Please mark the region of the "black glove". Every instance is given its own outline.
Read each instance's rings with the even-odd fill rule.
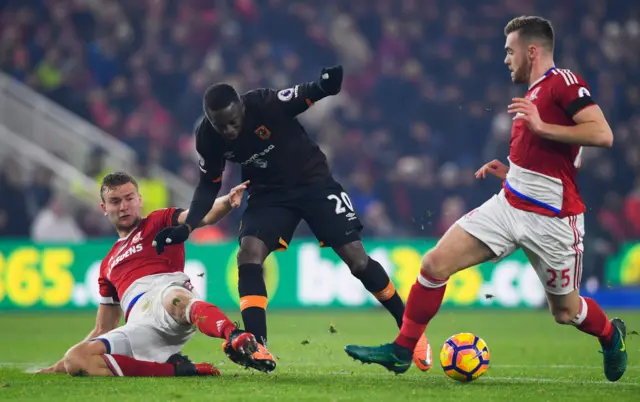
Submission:
[[[321,72],[321,76],[318,83],[322,90],[329,95],[335,95],[340,92],[343,78],[343,67],[340,65],[331,67],[323,68]]]
[[[185,242],[189,238],[190,232],[189,226],[185,224],[180,224],[182,225],[167,227],[160,231],[156,236],[152,244],[155,248],[158,255],[163,254],[165,246],[170,245],[180,244]]]

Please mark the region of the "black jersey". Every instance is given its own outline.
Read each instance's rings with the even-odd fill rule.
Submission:
[[[331,176],[326,156],[310,138],[296,116],[309,108],[313,103],[311,99],[317,100],[319,88],[316,83],[309,83],[278,91],[270,89],[259,89],[248,92],[241,97],[245,107],[245,115],[240,134],[233,140],[228,140],[218,133],[205,116],[199,124],[196,133],[196,149],[200,158],[199,165],[204,181],[219,181],[227,160],[241,165],[243,181],[250,180],[249,193],[286,189],[328,180]]]

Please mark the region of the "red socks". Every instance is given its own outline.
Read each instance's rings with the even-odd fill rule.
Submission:
[[[401,330],[394,343],[413,351],[418,341],[423,334],[430,320],[437,314],[445,294],[447,279],[437,279],[421,273],[411,290],[406,305]],[[607,345],[611,342],[615,329],[604,312],[593,299],[586,297],[581,297],[581,308],[572,323],[581,331],[590,334],[598,338],[601,344]]]
[[[115,354],[102,354],[104,360],[114,376],[139,377],[173,377],[175,374],[175,369],[173,365],[169,363],[159,363],[137,360],[127,356]]]
[[[193,301],[187,308],[187,317],[190,323],[196,326],[200,332],[210,337],[228,339],[229,335],[236,327],[220,309],[214,305],[203,301]]]
[[[416,282],[413,286],[408,297],[405,309],[402,326],[399,334],[395,341],[399,345],[413,351],[420,338],[424,333],[428,323],[437,313],[442,303],[446,289],[447,279],[437,279],[429,276],[421,272]]]
[[[573,320],[573,324],[581,331],[592,335],[598,337],[601,344],[606,345],[610,343],[615,329],[604,312],[602,310],[598,304],[592,299],[587,297],[580,297],[581,301],[580,309],[577,315]]]

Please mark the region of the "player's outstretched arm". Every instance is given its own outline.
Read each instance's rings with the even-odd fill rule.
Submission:
[[[294,117],[306,111],[316,102],[328,96],[335,95],[341,91],[343,76],[343,69],[341,65],[321,69],[320,77],[315,81],[296,85],[295,87],[278,91],[269,90],[268,96],[288,115]]]
[[[153,244],[158,254],[162,254],[166,246],[184,243],[188,238],[193,229],[199,226],[205,217],[210,211],[220,190],[225,161],[221,149],[215,148],[211,142],[212,127],[206,117],[201,120],[196,131],[196,150],[199,156],[199,166],[200,173],[199,182],[194,192],[190,206],[183,223],[162,229],[155,237]]]
[[[241,205],[244,192],[247,188],[249,181],[245,181],[239,185],[232,188],[228,194],[221,197],[216,198],[212,207],[205,217],[202,220],[199,226],[212,225],[218,222],[228,214],[232,209],[237,208]],[[185,223],[188,212],[187,210],[181,213],[178,217],[178,223],[181,224]]]
[[[152,243],[156,249],[157,254],[163,254],[165,246],[184,243],[188,238],[191,232],[200,225],[204,218],[210,211],[218,193],[221,187],[221,178],[211,181],[207,179],[207,173],[202,174],[198,185],[195,190],[189,210],[185,215],[184,222],[178,225],[165,228],[158,233]]]
[[[122,315],[122,310],[120,305],[115,305],[100,304],[98,308],[95,327],[84,340],[79,343],[87,342],[108,332],[114,329],[119,325]],[[60,359],[57,363],[47,368],[39,370],[38,373],[66,373],[64,365],[64,359]]]

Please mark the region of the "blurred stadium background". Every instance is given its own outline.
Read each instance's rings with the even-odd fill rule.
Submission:
[[[318,104],[300,118],[325,152],[338,179],[345,185],[364,223],[368,249],[390,270],[404,297],[414,281],[421,256],[455,220],[500,189],[498,180],[476,181],[472,172],[488,160],[507,157],[511,123],[505,108],[510,98],[524,91],[511,84],[504,60],[502,26],[515,15],[538,13],[553,20],[557,35],[557,64],[583,75],[613,128],[616,142],[611,150],[586,149],[579,185],[587,204],[583,287],[606,307],[640,307],[640,8],[635,0],[565,0],[335,0],[313,1],[283,0],[0,0],[0,310],[94,308],[97,264],[116,236],[98,209],[98,182],[107,171],[125,170],[139,177],[147,211],[172,205],[187,207],[198,175],[192,131],[201,113],[202,90],[214,82],[227,81],[245,90],[263,86],[282,88],[315,79],[321,67],[341,63],[346,67],[343,93]],[[301,225],[294,248],[269,258],[267,273],[272,307],[355,307],[376,305],[329,250],[318,250],[305,225]],[[461,274],[449,287],[447,306],[543,307],[544,295],[524,256],[518,253],[498,265],[483,265]],[[227,309],[236,306],[235,238],[241,211],[236,211],[219,225],[198,230],[188,247],[188,269],[208,298]],[[239,181],[239,168],[232,166],[225,171],[223,192]]]

